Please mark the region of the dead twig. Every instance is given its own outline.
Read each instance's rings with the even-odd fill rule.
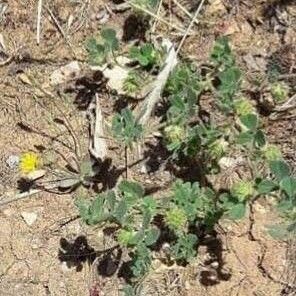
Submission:
[[[274,108],[274,112],[270,115],[270,119],[272,120],[276,120],[280,118],[294,118],[295,116],[296,115],[292,115],[283,117],[283,112],[285,112],[293,109],[296,108],[296,92],[291,98],[286,101],[286,102],[279,106],[277,106]]]

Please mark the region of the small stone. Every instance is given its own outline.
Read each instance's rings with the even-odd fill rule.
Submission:
[[[219,263],[216,261],[215,261],[210,264],[212,268],[213,267],[215,269],[217,269],[219,267]]]
[[[80,75],[81,69],[79,64],[77,61],[73,61],[68,64],[56,70],[51,74],[50,79],[50,84],[54,86],[55,85],[61,84],[76,78]]]
[[[7,158],[6,163],[7,165],[10,169],[14,169],[18,167],[20,158],[19,157],[18,155],[11,155]]]
[[[26,223],[26,224],[30,226],[34,224],[34,223],[37,219],[37,214],[33,212],[22,212],[21,215],[24,220]]]

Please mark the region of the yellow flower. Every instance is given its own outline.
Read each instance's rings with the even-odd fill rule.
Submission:
[[[40,160],[37,154],[33,152],[28,152],[23,154],[22,155],[20,161],[20,169],[23,174],[28,174],[36,170],[40,165]]]

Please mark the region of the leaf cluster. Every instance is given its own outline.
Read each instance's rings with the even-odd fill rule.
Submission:
[[[101,65],[109,61],[110,58],[113,57],[115,50],[116,52],[119,48],[119,40],[117,39],[115,30],[108,28],[101,30],[101,35],[99,39],[95,38],[94,37],[89,39],[86,44],[86,49],[88,53],[89,63],[93,65]]]
[[[127,147],[131,148],[133,143],[140,139],[142,137],[143,131],[143,127],[136,120],[132,112],[129,108],[126,108],[121,111],[121,113],[117,113],[113,118],[112,123],[112,131],[114,136],[118,141],[122,141],[125,145]]]

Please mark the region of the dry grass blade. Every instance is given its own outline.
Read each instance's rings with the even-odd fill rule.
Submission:
[[[103,160],[107,155],[107,146],[106,141],[104,137],[104,131],[103,124],[104,126],[104,121],[98,95],[96,95],[95,101],[92,102],[89,107],[88,114],[89,119],[90,123],[90,138],[89,151],[92,156],[97,159]]]
[[[197,19],[198,16],[204,4],[205,0],[201,0],[201,1],[196,11],[194,16],[189,25],[181,41],[177,50],[177,54],[179,53],[187,37],[193,26],[193,25]]]
[[[9,204],[13,202],[21,200],[36,194],[42,192],[42,190],[40,189],[33,189],[26,192],[23,192],[15,195],[14,197],[5,199],[5,198],[3,195],[0,199],[0,206],[8,205]]]
[[[296,94],[295,94],[283,104],[279,106],[275,107],[275,111],[277,112],[281,112],[286,111],[290,109],[292,109],[296,107]]]
[[[71,43],[70,42],[67,35],[65,33],[63,29],[56,18],[53,13],[49,8],[50,7],[45,6],[46,9],[53,22],[56,26],[58,30],[64,39],[70,50],[73,55],[74,59],[76,56],[76,54]]]
[[[176,6],[178,6],[191,20],[194,19],[194,23],[198,25],[199,23],[199,21],[198,20],[193,18],[193,16],[183,5],[176,0],[172,0]]]
[[[158,7],[157,14],[158,18],[159,17],[163,1],[164,0],[160,0]],[[157,18],[154,22],[151,30],[153,34],[155,32],[158,21],[158,20]]]
[[[144,101],[141,107],[140,106],[140,111],[137,119],[139,123],[143,125],[147,123],[157,103],[161,97],[162,91],[168,79],[169,75],[176,65],[177,63],[177,55],[172,43],[168,39],[163,40],[163,45],[168,49],[168,53],[165,62],[165,64],[162,70],[158,75],[154,82],[152,83],[151,88],[152,90]]]
[[[167,25],[168,26],[173,28],[179,31],[184,34],[184,29],[174,24],[169,22],[155,14],[148,10],[136,4],[131,2],[130,4],[135,8],[144,12],[149,15],[153,17],[160,22],[161,22]]]
[[[41,0],[38,1],[37,16],[37,32],[36,34],[38,35],[36,37],[37,41],[38,46],[40,42],[41,23],[42,9],[43,1]]]

